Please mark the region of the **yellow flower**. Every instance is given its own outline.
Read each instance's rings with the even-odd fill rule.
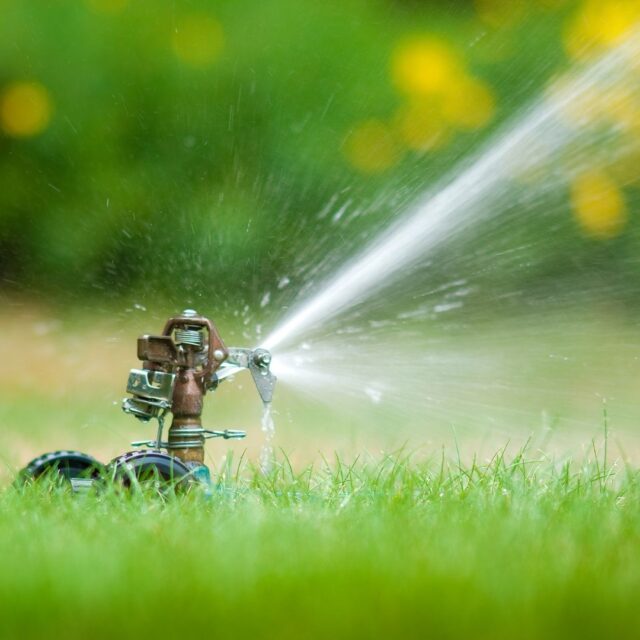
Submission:
[[[451,133],[439,110],[435,108],[427,102],[414,102],[399,109],[394,119],[394,127],[403,143],[410,149],[423,152],[436,150],[442,148],[450,139]]]
[[[495,97],[487,84],[468,74],[461,59],[452,47],[439,40],[427,37],[404,42],[396,50],[392,59],[392,78],[397,88],[409,98],[410,107],[400,118],[399,130],[402,138],[411,148],[431,148],[439,141],[434,137],[433,125],[428,120],[437,118],[439,132],[443,130],[441,124],[460,129],[475,129],[486,125],[492,118],[495,112]],[[422,114],[416,109],[418,103]]]
[[[587,0],[584,6],[570,23],[564,37],[565,47],[572,56],[580,58],[585,56],[595,50],[609,47],[621,41],[637,23],[640,18],[640,3],[636,0]]]
[[[493,93],[486,83],[471,77],[461,77],[457,83],[452,83],[447,92],[443,95],[441,107],[444,119],[451,125],[464,129],[474,129],[482,127],[489,123],[494,116],[496,107]]]
[[[3,131],[7,134],[14,137],[29,137],[41,133],[48,125],[50,121],[52,110],[51,100],[48,92],[42,84],[35,82],[16,82],[5,88],[0,98],[0,121]]]
[[[224,41],[224,35],[220,23],[214,18],[208,15],[201,14],[186,16],[176,27],[172,39],[173,50],[178,58],[184,63],[196,67],[204,67],[209,66],[215,62],[223,49]]]
[[[400,91],[406,94],[416,96],[438,95],[442,93],[463,70],[463,66],[454,50],[444,42],[431,38],[420,38],[401,44],[396,50],[392,59],[392,77],[395,84]]]
[[[571,198],[575,217],[585,232],[592,236],[604,239],[614,237],[620,233],[624,227],[627,220],[627,210],[623,195],[617,184],[603,170],[591,170],[575,178],[571,186]]]
[[[344,154],[351,165],[360,172],[370,174],[382,173],[394,165],[399,160],[399,150],[389,128],[381,121],[374,119],[370,119],[356,126],[349,134],[345,140],[343,148]]]

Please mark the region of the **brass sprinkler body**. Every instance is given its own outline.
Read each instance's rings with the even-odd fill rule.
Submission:
[[[204,441],[210,437],[244,438],[245,432],[231,430],[215,431],[203,428],[201,417],[204,399],[208,390],[215,389],[222,380],[245,368],[251,372],[264,404],[271,401],[276,378],[270,371],[271,354],[263,349],[226,348],[213,322],[192,310],[186,310],[166,322],[162,335],[144,335],[138,339],[138,358],[143,361],[141,369],[133,369],[130,374],[127,390],[133,397],[123,400],[123,409],[144,421],[157,418],[159,425],[156,441],[134,442],[136,446],[144,445],[156,448],[166,448],[169,454],[190,465],[204,465]],[[162,441],[163,421],[168,410],[173,414],[167,442]]]
[[[170,454],[178,457],[185,462],[204,463],[204,433],[201,420],[204,398],[213,374],[229,355],[213,323],[192,310],[186,310],[182,315],[168,319],[161,336],[142,336],[138,341],[138,357],[144,361],[143,366],[150,369],[161,368],[175,374],[171,408],[173,418],[169,433],[167,447]]]

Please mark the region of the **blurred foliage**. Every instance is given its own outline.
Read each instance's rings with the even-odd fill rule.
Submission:
[[[174,3],[166,0],[1,0],[0,85],[0,274],[2,286],[62,299],[77,295],[118,296],[132,292],[182,298],[215,294],[242,298],[283,277],[292,255],[310,245],[318,234],[371,234],[389,215],[390,205],[337,233],[329,216],[318,216],[340,192],[370,204],[380,192],[398,189],[398,200],[409,200],[474,148],[583,50],[584,39],[609,44],[636,18],[632,2],[477,0],[473,2],[350,0],[322,2],[225,0]],[[593,236],[607,239],[617,235],[627,217],[625,199],[616,183],[607,175],[574,185],[577,225],[567,217],[570,234],[582,227]],[[593,207],[593,189],[609,193],[607,202]]]

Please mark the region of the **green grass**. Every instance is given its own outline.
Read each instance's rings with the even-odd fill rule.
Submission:
[[[502,450],[490,462],[465,466],[444,457],[421,463],[403,454],[348,465],[338,460],[297,473],[282,456],[269,476],[232,461],[218,473],[215,495],[209,500],[198,493],[166,498],[145,493],[123,496],[111,489],[95,495],[73,496],[50,485],[8,488],[0,496],[0,635],[7,638],[76,637],[355,638],[387,637],[410,638],[566,638],[637,637],[640,612],[637,601],[640,585],[640,474],[626,465],[610,464],[595,451],[583,462],[536,460],[524,451],[509,459]]]

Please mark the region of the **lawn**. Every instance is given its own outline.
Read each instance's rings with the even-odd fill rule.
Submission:
[[[631,429],[635,423],[634,327],[608,323],[587,325],[580,340],[557,349],[522,340],[517,347],[531,364],[503,393],[520,409],[549,407],[559,427],[535,430],[516,422],[502,440],[512,443],[496,452],[489,418],[477,425],[457,395],[447,400],[465,416],[443,437],[426,411],[418,424],[387,418],[389,411],[378,404],[356,420],[339,398],[331,418],[314,405],[304,403],[284,384],[277,389],[277,447],[281,447],[273,472],[266,477],[253,467],[264,439],[259,430],[260,404],[252,386],[241,380],[207,398],[207,427],[247,427],[247,441],[208,444],[207,462],[213,470],[215,489],[209,499],[197,491],[172,497],[105,490],[76,497],[47,483],[16,489],[10,486],[16,471],[34,455],[65,446],[85,450],[105,462],[129,448],[128,441],[153,435],[153,430],[124,415],[118,407],[129,366],[135,366],[135,337],[153,322],[137,317],[93,325],[77,314],[71,327],[47,314],[26,309],[1,322],[0,348],[7,362],[23,363],[22,368],[4,368],[0,377],[0,460],[0,638],[112,637],[321,638],[395,637],[564,638],[636,637],[640,614],[636,602],[640,587],[640,524],[638,455]],[[567,425],[587,412],[590,422],[571,433]],[[478,400],[491,403],[491,388],[480,386]],[[610,398],[604,435],[601,396]],[[560,354],[549,367],[540,364],[547,353]],[[517,444],[531,433],[531,444],[519,453]],[[387,453],[404,440],[410,443],[393,455]]]
[[[607,461],[604,448],[595,446],[583,461],[551,460],[527,450],[511,454],[503,450],[487,462],[465,465],[446,453],[418,462],[405,453],[347,463],[334,459],[294,472],[283,454],[268,477],[243,462],[231,459],[217,474],[214,495],[210,499],[197,492],[171,497],[154,495],[152,491],[121,495],[113,488],[77,497],[48,484],[5,489],[0,496],[0,579],[1,635],[8,638],[75,637],[357,638],[384,637],[567,638],[636,637],[640,616],[636,598],[640,588],[640,520],[638,471],[623,464]]]

